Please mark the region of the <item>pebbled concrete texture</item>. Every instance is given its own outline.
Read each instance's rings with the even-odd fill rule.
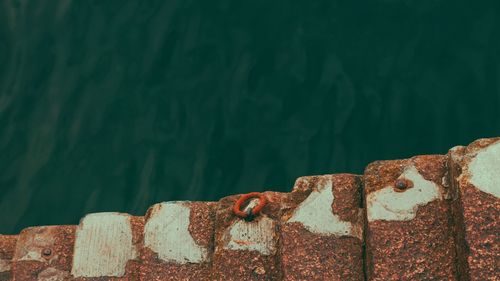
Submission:
[[[277,257],[277,245],[279,238],[279,217],[283,210],[285,199],[288,194],[273,192],[266,192],[265,194],[269,201],[261,212],[261,214],[251,221],[247,221],[235,216],[232,211],[232,208],[239,196],[231,196],[221,199],[216,212],[215,225],[215,249],[212,267],[212,280],[278,280],[281,274]]]
[[[362,257],[363,237],[363,219],[361,209],[361,180],[359,176],[346,174],[305,177],[300,178],[296,181],[294,190],[290,195],[295,207],[281,217],[281,239],[280,256],[283,274],[283,280],[364,280]]]
[[[12,275],[12,259],[13,259],[18,236],[14,235],[0,235],[0,280],[12,280],[13,276]]]
[[[411,181],[415,187],[409,188],[406,192],[401,192],[395,189],[392,184],[384,187],[367,195],[366,199],[367,203],[367,218],[370,222],[379,220],[392,221],[407,221],[412,220],[416,217],[419,207],[424,206],[433,201],[443,199],[443,189],[437,184],[424,178],[418,171],[414,165],[410,165],[404,169],[403,173],[396,179],[405,179]]]
[[[18,235],[0,235],[0,281],[21,280],[53,281],[72,280],[88,281],[101,280],[346,280],[500,280],[500,138],[479,139],[467,146],[455,146],[445,155],[423,155],[401,160],[377,161],[368,165],[363,175],[337,174],[299,177],[290,193],[264,192],[267,202],[259,214],[249,220],[234,215],[233,208],[240,195],[228,196],[217,202],[195,202],[185,201],[165,202],[153,205],[143,217],[117,213],[102,213],[90,214],[83,218],[78,226],[42,226],[26,228]],[[245,211],[250,211],[260,203],[259,199],[252,199],[240,206]]]
[[[367,272],[369,280],[456,280],[455,262],[455,247],[450,224],[450,203],[443,194],[448,193],[447,185],[443,185],[442,179],[446,172],[446,157],[439,155],[416,156],[408,160],[380,161],[368,166],[365,172],[365,192],[367,217],[366,256]],[[413,183],[403,190],[399,190],[395,184],[402,178]]]
[[[462,274],[472,280],[500,280],[499,270],[500,266],[500,200],[498,196],[500,192],[500,137],[492,139],[481,139],[457,151],[449,151],[454,157],[450,158],[450,167],[453,172],[452,179],[452,188],[456,198],[455,203],[455,224],[459,226],[458,247],[457,251],[463,256],[459,263]]]

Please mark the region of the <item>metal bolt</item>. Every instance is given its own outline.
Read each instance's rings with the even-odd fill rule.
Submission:
[[[46,257],[51,255],[52,254],[51,249],[47,248],[46,248],[42,250],[42,255],[46,256]]]
[[[394,186],[397,192],[398,191],[403,191],[409,188],[413,187],[413,182],[410,180],[406,179],[402,178],[404,179],[398,179],[394,182]]]

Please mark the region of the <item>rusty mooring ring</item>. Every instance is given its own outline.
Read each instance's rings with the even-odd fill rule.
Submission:
[[[233,211],[236,216],[246,219],[252,218],[259,214],[260,212],[266,204],[267,203],[267,199],[264,195],[264,194],[257,192],[250,192],[252,193],[245,194],[241,196],[240,197],[235,203],[233,207]],[[258,198],[259,200],[259,204],[253,208],[248,212],[245,212],[241,210],[241,205],[251,198]]]

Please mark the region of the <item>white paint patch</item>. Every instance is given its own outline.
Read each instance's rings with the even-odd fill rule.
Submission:
[[[224,235],[223,241],[227,241],[224,246],[225,249],[236,250],[242,250],[257,251],[264,255],[268,255],[272,254],[276,251],[275,228],[275,221],[262,214],[255,219],[249,222],[238,218],[226,231]]]
[[[389,221],[403,221],[412,220],[416,215],[419,206],[423,206],[435,200],[439,200],[443,199],[442,190],[438,185],[431,181],[424,179],[414,166],[410,166],[401,174],[399,178],[405,178],[413,182],[413,187],[408,189],[403,192],[398,192],[393,189],[393,186],[388,186],[367,195],[367,213],[368,221],[384,220]]]
[[[500,199],[500,142],[497,142],[481,150],[472,160],[469,165],[468,170],[471,177],[470,181],[475,187],[484,192],[492,195]]]
[[[145,246],[157,253],[159,258],[165,261],[171,261],[182,264],[189,263],[198,263],[207,261],[208,257],[208,249],[197,244],[189,232],[190,216],[190,208],[185,203],[179,202],[167,202],[154,205],[152,212],[150,217],[145,225],[144,233],[145,241]]]
[[[3,272],[9,271],[11,270],[10,261],[8,260],[0,259],[0,273]]]
[[[119,277],[124,275],[127,261],[136,258],[136,250],[132,243],[132,231],[129,216],[125,214],[113,213],[98,213],[85,216],[79,226],[76,233],[76,239],[74,249],[74,253],[73,264],[71,274],[75,277],[93,277],[112,276]]]
[[[334,198],[331,180],[326,180],[323,185],[317,187],[297,208],[292,216],[286,223],[298,222],[302,224],[305,228],[314,233],[325,235],[350,236],[361,238],[361,231],[355,228],[351,222],[343,221],[340,219],[338,215],[333,214],[332,205]]]

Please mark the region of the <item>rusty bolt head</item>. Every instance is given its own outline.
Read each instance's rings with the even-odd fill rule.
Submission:
[[[411,180],[405,179],[397,179],[394,183],[394,187],[396,191],[401,192],[409,188],[413,187],[413,183]]]
[[[46,257],[50,256],[52,254],[51,249],[47,248],[46,248],[42,250],[42,255]]]

